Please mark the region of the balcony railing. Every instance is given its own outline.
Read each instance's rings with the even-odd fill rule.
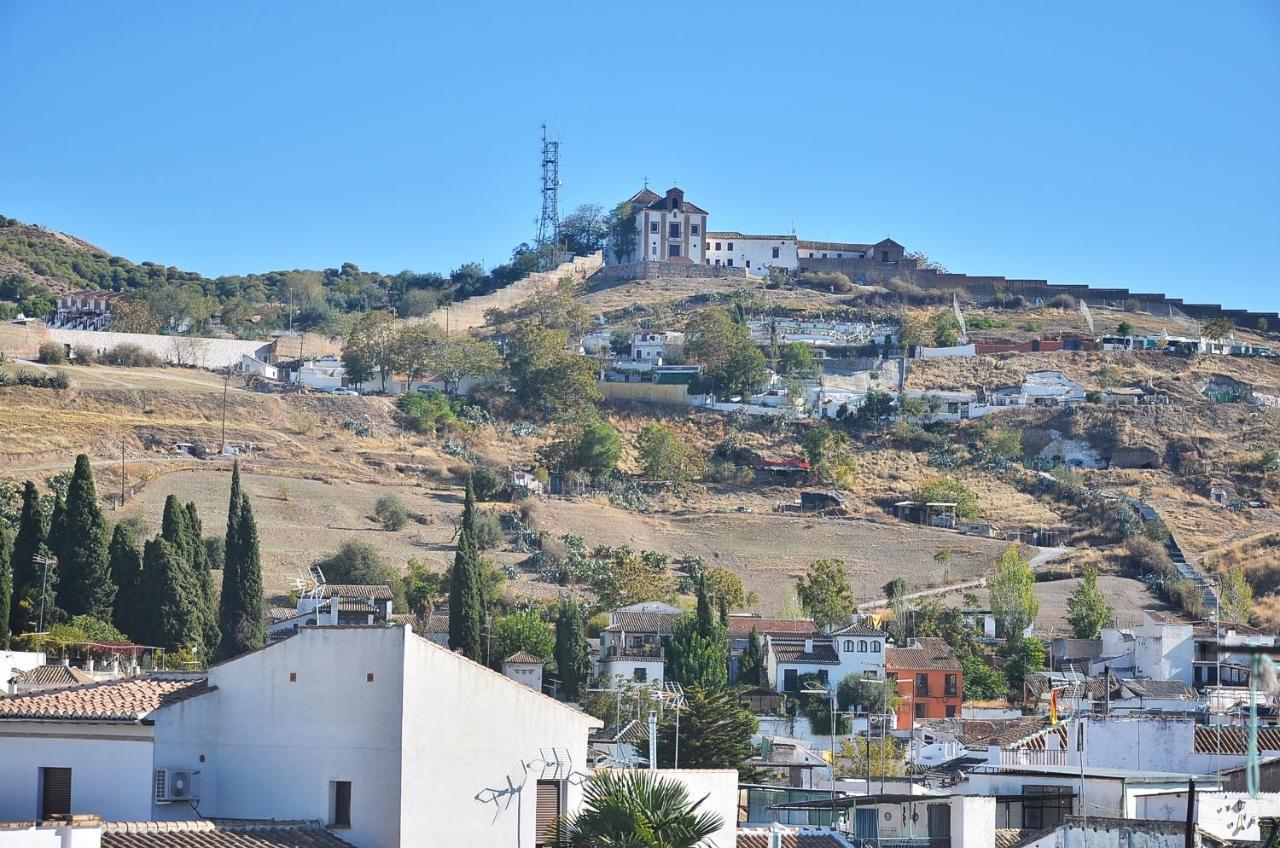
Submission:
[[[1035,750],[1016,749],[1012,750],[1000,750],[1000,765],[1030,765],[1063,766],[1068,765],[1068,751],[1062,750]]]
[[[613,645],[607,647],[602,654],[602,659],[610,659],[630,657],[643,658],[663,658],[663,650],[662,645],[646,644],[642,645],[621,646]]]

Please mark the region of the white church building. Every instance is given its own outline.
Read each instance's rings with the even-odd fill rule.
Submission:
[[[703,241],[708,215],[705,210],[685,200],[683,190],[672,186],[663,197],[645,187],[628,200],[635,214],[635,237],[629,251],[619,255],[617,245],[606,245],[605,254],[606,264],[612,265],[645,262],[662,262],[703,264]]]

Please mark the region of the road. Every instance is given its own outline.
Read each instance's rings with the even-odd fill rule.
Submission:
[[[986,582],[984,577],[976,579],[912,592],[906,595],[907,600],[913,600],[933,596],[942,595],[965,590],[984,587]],[[1038,553],[1029,560],[1029,564],[1033,571],[1066,553],[1068,549],[1063,547],[1038,548]],[[883,597],[858,604],[856,609],[860,611],[880,607],[888,606],[888,600]]]

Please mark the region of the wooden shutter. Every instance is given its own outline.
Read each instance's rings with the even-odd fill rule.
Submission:
[[[561,782],[538,780],[536,786],[536,812],[535,841],[538,846],[556,845],[556,821],[561,814]]]
[[[41,773],[42,783],[41,806],[41,820],[57,814],[69,814],[71,810],[71,790],[72,768],[42,768]]]

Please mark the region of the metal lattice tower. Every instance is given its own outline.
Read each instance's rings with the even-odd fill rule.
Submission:
[[[558,175],[559,165],[559,141],[548,140],[546,123],[541,124],[542,133],[542,157],[541,161],[542,177],[542,208],[538,226],[537,245],[540,251],[558,242],[559,229],[558,194],[560,183]]]

